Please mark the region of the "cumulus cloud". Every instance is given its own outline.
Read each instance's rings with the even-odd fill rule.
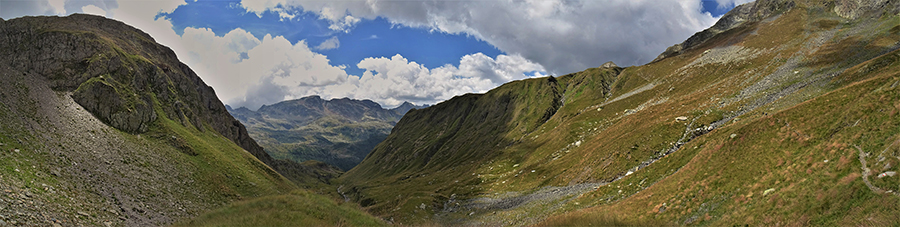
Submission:
[[[716,0],[720,9],[732,6],[735,6],[744,4],[755,1],[756,0]]]
[[[332,66],[326,56],[313,52],[304,40],[291,44],[285,37],[267,35],[261,39],[257,39],[247,31],[240,29],[233,30],[223,36],[217,36],[209,29],[185,28],[182,38],[185,55],[179,55],[180,59],[190,66],[203,77],[204,81],[215,89],[220,99],[234,106],[246,106],[254,109],[264,104],[269,104],[280,101],[310,95],[303,87],[321,87],[344,82],[348,76],[342,66]]]
[[[436,103],[464,93],[482,93],[511,80],[523,79],[532,76],[546,76],[538,72],[546,71],[542,66],[517,55],[500,55],[495,58],[479,53],[462,56],[457,67],[450,64],[430,69],[400,55],[362,59],[356,66],[366,71],[361,75],[348,75],[344,66],[334,66],[325,55],[315,53],[304,40],[291,44],[284,37],[268,35],[258,40],[248,32],[241,29],[233,30],[223,36],[217,36],[209,29],[186,28],[181,38],[187,54],[180,57],[196,71],[203,72],[204,81],[215,88],[220,99],[235,107],[244,106],[254,110],[266,104],[318,94],[324,98],[341,98],[370,99],[386,106],[395,106],[407,101],[423,104]]]
[[[114,0],[65,0],[63,5],[66,12],[72,13],[79,12],[87,13],[92,14],[103,16],[112,16],[108,13],[117,9],[118,9],[119,5],[118,1]],[[101,12],[105,14],[97,14]],[[90,11],[84,11],[85,9]]]
[[[612,60],[622,65],[642,64],[650,61],[669,46],[681,42],[694,33],[712,25],[717,19],[706,13],[701,12],[700,0],[659,1],[655,0],[614,0],[606,1],[584,0],[516,0],[480,1],[425,1],[412,4],[406,1],[359,1],[245,0],[241,3],[248,11],[259,13],[271,9],[275,6],[292,7],[315,13],[329,20],[338,28],[345,27],[344,17],[372,19],[376,17],[385,17],[393,23],[414,27],[420,27],[448,33],[465,33],[486,41],[505,52],[519,55],[547,67],[553,73],[560,74],[578,71]],[[742,3],[748,0],[716,0],[721,3]]]
[[[106,16],[107,14],[108,13],[104,10],[96,6],[92,5],[88,5],[81,8],[81,11],[87,14],[90,14],[102,16]]]
[[[221,37],[206,29],[186,28],[182,38],[191,51],[185,62],[196,62],[200,69],[215,76],[206,81],[217,90],[218,96],[232,106],[244,106],[254,110],[261,105],[318,94],[324,98],[341,98],[370,99],[386,106],[396,106],[407,100],[417,103],[435,103],[464,93],[481,93],[511,80],[522,79],[530,76],[546,76],[540,73],[529,73],[545,71],[543,67],[520,56],[499,55],[495,58],[479,53],[462,56],[458,66],[448,65],[430,69],[402,56],[367,58],[360,61],[356,66],[366,71],[361,75],[348,75],[344,66],[333,66],[326,56],[313,52],[303,40],[292,44],[282,37],[269,35],[258,41],[248,32],[238,29],[232,31]],[[245,58],[240,57],[242,53],[247,53]]]
[[[363,75],[348,75],[343,65],[333,66],[326,56],[312,51],[339,47],[340,41],[335,37],[312,47],[305,41],[292,43],[283,37],[268,35],[260,39],[241,29],[236,29],[220,37],[207,28],[186,28],[181,36],[172,30],[172,23],[155,15],[160,12],[169,12],[186,3],[182,0],[126,1],[102,0],[39,0],[34,1],[3,1],[0,16],[7,19],[24,15],[61,15],[77,12],[91,12],[103,14],[144,30],[157,41],[172,48],[183,62],[192,67],[208,84],[216,89],[219,98],[232,105],[253,108],[283,100],[315,95],[331,98],[371,99],[386,106],[400,105],[404,100],[422,104],[439,102],[460,94],[485,92],[503,83],[532,76],[545,76],[544,71],[560,75],[597,66],[610,59],[621,65],[640,64],[651,60],[666,48],[713,24],[717,19],[700,11],[700,0],[657,1],[653,0],[509,0],[487,1],[425,1],[412,4],[405,1],[315,1],[293,0],[247,0],[240,3],[248,11],[259,15],[266,11],[276,12],[284,19],[293,19],[298,9],[311,12],[331,22],[329,29],[346,33],[362,20],[383,17],[396,24],[455,34],[464,33],[485,41],[507,53],[492,57],[479,53],[460,57],[459,64],[428,68],[401,55],[367,58],[355,65],[364,71]],[[721,5],[745,3],[749,0],[715,0]]]
[[[338,48],[340,46],[340,42],[338,38],[334,36],[324,41],[314,48],[317,50],[329,50]]]
[[[391,57],[367,58],[359,62],[356,66],[367,71],[359,79],[358,85],[353,93],[361,94],[388,106],[398,105],[405,101],[412,101],[418,103],[433,103],[466,93],[482,93],[511,80],[515,80],[527,78],[529,72],[544,71],[543,67],[520,56],[499,55],[496,59],[480,53],[463,56],[458,67],[447,65],[431,69],[405,58],[399,54]],[[539,73],[532,76],[546,76]]]
[[[258,17],[262,17],[262,12],[271,11],[278,13],[282,17],[288,17],[288,19],[292,19],[295,15],[286,13],[286,9],[293,9],[299,6],[300,1],[296,0],[241,0],[241,5],[249,12],[255,13]],[[329,29],[336,31],[348,32],[351,27],[360,21],[360,19],[349,14],[348,14],[344,8],[340,8],[330,7],[326,5],[322,5],[322,7],[314,8],[316,13],[320,16],[320,19],[329,20],[331,23]]]
[[[45,1],[4,1],[0,2],[0,18],[9,19],[15,18],[28,15],[62,15],[66,13],[61,0]]]

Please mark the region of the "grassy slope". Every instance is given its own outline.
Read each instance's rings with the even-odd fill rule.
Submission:
[[[174,226],[387,226],[383,221],[360,211],[356,205],[351,203],[339,204],[328,198],[301,190],[297,190],[287,194],[257,198],[236,202],[227,206],[202,215],[192,220],[177,224]]]
[[[226,202],[264,195],[285,193],[296,188],[291,183],[229,140],[211,130],[199,131],[192,127],[185,127],[162,116],[147,134],[139,135],[128,134],[102,124],[72,102],[65,106],[58,106],[55,100],[66,100],[64,96],[39,85],[22,85],[18,91],[7,91],[4,104],[0,110],[0,116],[5,123],[0,130],[0,141],[5,149],[20,151],[3,153],[0,183],[4,189],[24,194],[32,193],[39,196],[38,203],[51,208],[32,211],[38,213],[50,211],[45,215],[69,222],[101,225],[101,220],[118,221],[117,216],[131,212],[132,201],[110,206],[112,201],[130,198],[148,206],[139,208],[163,215],[178,210],[180,214],[166,217],[169,221],[194,214]],[[72,219],[76,210],[91,214],[93,218]],[[47,220],[18,219],[20,223],[37,224]],[[81,197],[82,204],[66,202],[68,197]],[[45,99],[31,99],[32,96],[48,96],[53,102],[45,104]],[[21,211],[30,210],[26,205]],[[173,207],[170,201],[179,204]]]
[[[550,220],[545,225],[581,225],[587,223],[607,223],[602,214],[609,214],[614,222],[635,223],[663,220],[680,224],[692,223],[718,225],[750,224],[777,225],[889,225],[900,221],[895,214],[900,210],[900,197],[890,193],[875,193],[864,184],[858,146],[869,155],[865,157],[873,174],[897,170],[900,140],[896,130],[900,125],[896,116],[900,111],[900,75],[897,51],[855,67],[838,79],[855,78],[847,86],[774,114],[750,122],[740,123],[688,144],[699,147],[679,152],[627,180],[608,186],[582,199],[586,201],[594,200],[605,193],[634,183],[638,179],[659,177],[654,175],[674,169],[678,171],[655,184],[619,202],[601,206]],[[894,191],[900,190],[896,177],[879,178],[870,175],[868,179],[877,187]],[[863,76],[856,73],[878,62],[890,62],[888,66]],[[878,161],[881,153],[886,159]]]
[[[741,119],[685,145],[682,149],[638,173],[578,198],[578,202],[600,206],[551,219],[541,225],[582,225],[589,224],[665,222],[675,224],[728,225],[741,224],[788,225],[884,225],[897,222],[898,196],[874,193],[863,183],[856,145],[873,154],[886,149],[890,152],[896,149],[898,123],[895,116],[898,106],[896,51],[859,64],[862,60],[875,57],[900,39],[891,26],[897,27],[896,18],[890,16],[868,21],[848,23],[837,32],[851,33],[848,38],[837,38],[813,54],[799,71],[826,72],[832,67],[857,65],[819,87],[810,87],[747,114]],[[795,9],[770,25],[762,25],[758,31],[759,36],[747,38],[742,44],[748,46],[764,46],[763,40],[780,34],[830,28],[826,22],[835,18],[817,13],[815,9]],[[873,184],[889,190],[897,190],[896,178],[878,179],[870,175]],[[887,162],[894,163],[889,159],[870,167],[874,174],[893,169],[882,169]],[[861,24],[871,26],[880,22],[885,25],[865,27],[870,34],[850,29]],[[808,101],[795,96],[812,96],[818,94],[824,94]],[[835,51],[853,57],[835,57]],[[868,156],[869,163],[876,163],[877,157]],[[780,41],[803,43],[804,39]]]
[[[301,162],[312,160],[318,160],[338,167],[344,170],[348,170],[356,165],[380,142],[388,135],[392,126],[389,122],[377,120],[358,122],[349,121],[338,117],[328,116],[314,121],[308,124],[289,129],[275,128],[268,127],[261,123],[249,126],[248,131],[252,137],[259,138],[259,142],[274,159],[286,159]],[[278,119],[267,119],[269,125],[278,121]]]
[[[96,226],[109,225],[128,225],[133,226],[166,225],[182,219],[189,218],[229,203],[255,198],[287,198],[291,202],[327,204],[321,207],[300,207],[300,211],[325,213],[329,215],[305,216],[288,211],[276,217],[286,218],[281,223],[292,225],[286,221],[301,219],[311,223],[328,223],[343,212],[354,212],[358,215],[345,219],[352,224],[367,225],[378,221],[348,206],[327,206],[329,198],[300,190],[291,182],[229,139],[216,132],[208,123],[193,118],[186,124],[184,119],[170,119],[165,112],[172,106],[161,102],[158,94],[147,92],[152,100],[150,104],[158,117],[146,133],[134,134],[123,132],[108,126],[72,100],[72,92],[53,90],[63,73],[46,77],[37,73],[0,64],[0,77],[9,82],[0,84],[0,147],[0,191],[0,224],[38,226],[55,224]],[[132,68],[147,67],[162,70],[145,57],[130,54],[136,50],[120,47],[121,40],[109,41],[108,33],[94,32],[91,27],[77,27],[86,31],[44,31],[62,36],[83,36],[103,50],[112,50],[99,55],[106,58],[121,59],[116,67],[127,68],[126,73],[133,73]],[[82,78],[85,84],[103,84],[115,87],[116,93],[131,102],[132,84],[113,80],[109,73],[93,78]],[[193,98],[169,88],[167,95],[183,99]],[[103,70],[90,64],[98,59],[91,58],[83,60],[91,72]],[[70,22],[65,18],[50,18],[63,24]],[[249,207],[232,206],[231,210],[254,209]],[[136,74],[124,74],[117,77],[128,77]]]
[[[529,100],[539,100],[550,93],[534,93],[521,87],[535,79],[509,83],[482,96],[467,95],[412,114],[402,120],[389,138],[358,167],[340,178],[355,198],[374,213],[404,223],[446,222],[448,200],[466,204],[466,198],[503,198],[506,193],[527,194],[547,186],[564,186],[595,182],[613,182],[583,195],[507,209],[474,209],[450,210],[450,219],[473,220],[491,224],[521,225],[533,223],[549,215],[596,206],[601,207],[575,215],[586,219],[564,217],[554,219],[554,224],[592,223],[590,217],[602,217],[600,223],[677,222],[711,220],[733,220],[722,223],[774,223],[806,217],[828,223],[846,224],[835,220],[849,220],[860,216],[838,212],[850,205],[862,205],[883,214],[895,209],[873,201],[893,201],[892,197],[871,197],[859,178],[845,178],[846,184],[833,183],[860,168],[850,166],[827,174],[819,169],[800,168],[800,163],[819,158],[812,149],[796,145],[766,144],[789,136],[800,124],[807,130],[819,130],[839,124],[821,119],[809,122],[800,121],[810,110],[851,111],[851,106],[822,107],[824,103],[809,104],[805,101],[843,87],[872,73],[833,75],[894,48],[899,39],[896,16],[848,21],[813,3],[801,3],[798,7],[770,20],[747,24],[724,33],[692,50],[648,65],[627,68],[607,86],[578,84],[576,78],[583,76],[602,82],[602,70],[594,69],[558,78],[558,89],[565,94],[565,105],[545,123],[521,130],[510,129],[529,122],[518,118],[502,118],[486,121],[450,115],[478,111],[481,103],[503,102],[502,96],[491,95],[513,90],[520,96],[511,103],[530,108],[544,108]],[[810,200],[773,199],[768,207],[728,213],[741,207],[732,204],[735,195],[754,192],[757,200],[763,191],[776,186],[792,193],[794,197],[827,193],[845,197],[841,203],[827,202],[831,217],[821,219]],[[782,110],[795,111],[790,127],[760,135],[753,142],[734,145],[730,154],[721,156],[708,154],[732,134],[747,135],[736,131],[765,120]],[[655,158],[682,138],[686,127],[703,127],[740,113],[744,115],[683,146],[676,152],[631,175],[625,174],[642,163]],[[688,66],[729,46],[748,51],[725,57],[738,59]],[[429,146],[441,144],[437,152],[446,163],[423,165]],[[442,141],[432,137],[455,129],[455,124],[464,126],[466,135],[451,134],[454,140]],[[668,210],[655,218],[648,211],[664,202]],[[864,92],[879,89],[869,86],[849,90]],[[675,189],[649,191],[666,183]],[[489,112],[516,113],[493,107]],[[800,185],[801,178],[792,171],[802,172],[806,181]],[[847,113],[836,112],[826,116],[837,118]],[[674,121],[679,116],[689,117],[687,122]],[[850,56],[836,60],[835,52]],[[840,163],[840,156],[834,156],[830,163]],[[787,183],[784,174],[788,174],[794,185]],[[892,101],[870,104],[881,107]],[[821,45],[809,45],[817,40],[823,40]],[[862,149],[883,149],[861,145]],[[745,165],[738,169],[731,161]],[[617,215],[596,215],[606,211]],[[720,187],[723,193],[710,193]],[[826,187],[832,191],[814,191]],[[722,176],[706,179],[721,172]],[[653,198],[649,203],[642,196]]]

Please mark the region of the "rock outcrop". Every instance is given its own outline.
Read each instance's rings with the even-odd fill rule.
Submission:
[[[711,27],[695,34],[682,43],[674,45],[668,48],[656,58],[652,62],[658,61],[667,57],[677,55],[702,43],[723,32],[742,25],[746,23],[757,22],[794,8],[798,4],[793,0],[757,0],[757,1],[737,6],[727,13],[723,15],[719,21]],[[849,19],[856,19],[864,16],[877,17],[883,14],[896,14],[900,13],[900,1],[894,0],[831,0],[827,1],[816,2],[821,6],[832,10],[840,16]]]
[[[869,14],[873,16],[879,16],[883,13],[896,14],[900,11],[900,1],[890,0],[835,0],[833,11],[840,16],[849,19],[856,19],[865,15]]]
[[[608,62],[607,62],[603,64],[602,64],[600,68],[609,69],[614,68],[618,68],[618,67],[614,62],[610,61]]]
[[[653,62],[672,56],[680,54],[682,51],[690,49],[704,42],[721,33],[749,22],[756,22],[793,8],[797,4],[792,0],[759,0],[757,1],[737,6],[726,14],[711,27],[695,34],[690,37],[682,43],[670,47],[657,57]]]
[[[149,96],[144,96],[139,98],[134,95],[123,95],[117,92],[116,88],[108,82],[107,83],[102,76],[97,80],[93,80],[83,83],[73,94],[73,99],[87,110],[111,126],[130,133],[141,133],[145,132],[149,129],[150,123],[156,120],[157,116],[151,105],[152,101]]]
[[[234,142],[254,155],[263,162],[271,165],[274,161],[248,134],[246,128],[229,114],[213,89],[207,85],[186,65],[180,62],[172,50],[155,42],[149,35],[124,23],[92,15],[74,14],[67,17],[27,17],[6,21],[0,20],[0,52],[4,57],[0,63],[27,73],[46,77],[54,90],[72,92],[73,99],[110,126],[129,133],[144,133],[158,117],[153,106],[158,107],[168,118],[200,130],[212,129]]]

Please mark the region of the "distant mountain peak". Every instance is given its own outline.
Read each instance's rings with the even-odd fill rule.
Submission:
[[[413,109],[421,109],[426,108],[430,105],[426,105],[418,106],[410,102],[406,101],[404,101],[401,105],[392,109],[391,110],[400,115],[404,115],[408,112]]]

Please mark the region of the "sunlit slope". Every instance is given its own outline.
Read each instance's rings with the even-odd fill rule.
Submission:
[[[202,215],[192,220],[177,224],[174,226],[367,226],[388,226],[385,222],[368,214],[361,212],[355,204],[349,203],[338,204],[330,199],[304,191],[295,191],[287,194],[250,199],[230,204],[224,207]]]
[[[242,125],[228,114],[212,89],[176,58],[171,50],[154,42],[149,35],[123,23],[101,17],[77,14],[66,17],[26,17],[0,22],[0,80],[0,182],[0,226],[165,226],[237,202],[260,197],[270,198],[294,192],[304,196],[291,199],[292,202],[331,201],[322,196],[298,190],[297,186],[266,164],[273,164],[285,171],[285,164],[271,159],[248,135]],[[355,209],[355,206],[325,206],[315,212],[338,213]],[[291,221],[299,218],[310,222],[331,220],[323,216],[288,215]],[[316,166],[312,163],[296,166]]]
[[[890,53],[898,48],[900,25],[893,2],[860,8],[855,17],[842,17],[840,8],[830,1],[761,1],[730,15],[747,19],[680,50],[646,65],[626,68],[596,68],[555,78],[541,78],[511,82],[482,95],[464,95],[405,116],[382,144],[359,165],[339,179],[344,193],[375,214],[402,223],[424,223],[524,225],[536,223],[552,215],[599,205],[598,210],[584,211],[585,216],[597,216],[595,212],[616,211],[617,216],[604,220],[684,224],[718,222],[725,224],[777,223],[771,220],[799,220],[805,211],[808,218],[830,223],[859,217],[836,208],[828,219],[810,200],[776,204],[782,208],[755,208],[746,212],[727,205],[752,191],[758,200],[767,189],[788,187],[785,169],[796,170],[817,177],[807,177],[804,184],[797,183],[790,189],[798,192],[830,189],[860,201],[889,201],[865,205],[877,215],[893,211],[890,197],[854,189],[861,184],[867,190],[860,177],[844,179],[847,185],[821,176],[822,171],[799,170],[798,157],[805,163],[815,152],[799,146],[766,145],[789,138],[791,132],[762,133],[751,143],[735,144],[728,156],[703,156],[705,150],[721,149],[713,141],[734,141],[750,134],[737,132],[756,124],[757,130],[783,130],[787,122],[766,123],[776,115],[792,113],[796,116],[789,127],[811,130],[831,129],[842,123],[812,117],[841,119],[856,109],[850,105],[832,105],[828,97],[842,91],[864,94],[892,86],[892,76],[877,76],[873,64],[890,73]],[[889,111],[891,93],[885,93],[885,102],[871,102],[872,109]],[[724,193],[709,197],[718,201],[700,201],[697,194],[720,190]],[[836,178],[861,169],[850,162],[843,172],[833,171]],[[665,202],[672,212],[648,213],[654,207]],[[869,140],[857,138],[843,143],[857,144],[866,151]],[[668,182],[679,190],[647,191]],[[866,87],[857,82],[882,77],[886,80]],[[839,163],[840,156],[822,158],[833,164]],[[652,198],[653,204],[637,198],[640,194]],[[729,175],[703,181],[718,172]],[[877,116],[861,111],[856,118]],[[857,204],[846,198],[836,205]],[[884,139],[899,133],[886,130]],[[837,112],[813,114],[812,110]],[[671,198],[682,203],[669,206]],[[854,105],[864,103],[858,100],[846,102]],[[679,176],[691,180],[674,181]],[[801,180],[796,174],[790,180]]]
[[[869,226],[889,226],[900,222],[896,214],[900,209],[900,181],[895,174],[900,163],[900,119],[896,116],[900,111],[900,63],[900,52],[895,51],[850,69],[828,82],[845,86],[795,106],[749,121],[735,122],[687,144],[686,148],[629,177],[582,196],[577,201],[599,206],[552,219],[546,225],[567,225],[600,224],[615,221],[626,223],[667,222],[676,224],[729,225],[752,224],[770,225]]]

